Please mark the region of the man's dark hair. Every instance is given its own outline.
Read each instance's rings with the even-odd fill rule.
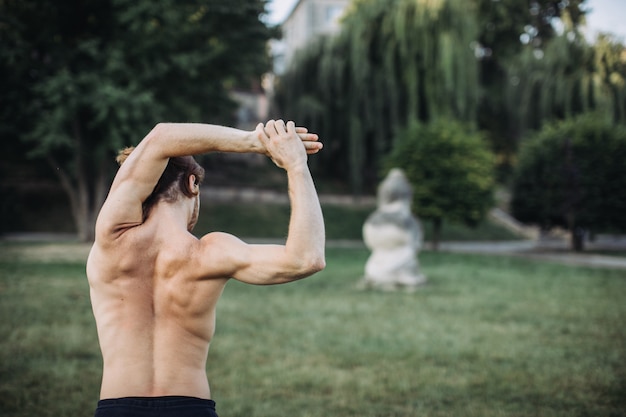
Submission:
[[[173,202],[177,200],[181,194],[187,197],[194,197],[198,192],[190,188],[188,178],[192,175],[196,177],[195,184],[199,186],[203,181],[205,173],[204,169],[198,164],[192,156],[171,157],[164,171],[152,192],[142,204],[143,216],[144,222],[153,206],[160,201]],[[120,151],[116,159],[120,167],[133,150],[135,147],[129,147]]]

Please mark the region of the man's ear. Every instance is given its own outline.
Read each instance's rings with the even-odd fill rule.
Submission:
[[[197,178],[194,174],[191,174],[188,179],[188,188],[193,195],[197,195],[199,192],[199,186]]]

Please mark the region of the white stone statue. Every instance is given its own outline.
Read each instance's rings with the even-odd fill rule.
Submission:
[[[393,168],[378,188],[378,197],[377,210],[368,217],[363,226],[363,236],[366,245],[372,252],[365,266],[365,276],[359,285],[364,288],[372,288],[384,290],[404,290],[411,291],[426,283],[426,277],[420,272],[417,256],[423,242],[423,232],[419,221],[411,214],[412,188],[402,170]]]

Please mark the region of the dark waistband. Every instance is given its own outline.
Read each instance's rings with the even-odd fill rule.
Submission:
[[[203,399],[194,397],[182,396],[160,396],[158,397],[128,397],[104,399],[98,400],[98,407],[102,407],[118,405],[142,407],[160,407],[165,408],[170,407],[193,406],[201,406],[215,408],[215,401],[208,399]]]

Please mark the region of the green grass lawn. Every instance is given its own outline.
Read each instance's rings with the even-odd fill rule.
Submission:
[[[368,252],[360,249],[330,249],[327,254],[327,269],[313,278],[282,286],[254,287],[231,281],[218,305],[218,328],[209,356],[208,373],[221,417],[298,417],[519,416],[626,416],[626,271],[591,269],[527,261],[515,258],[424,252],[419,257],[430,283],[416,293],[382,293],[356,289]],[[92,416],[98,394],[101,363],[84,271],[85,248],[78,245],[43,246],[0,244],[0,416]]]

